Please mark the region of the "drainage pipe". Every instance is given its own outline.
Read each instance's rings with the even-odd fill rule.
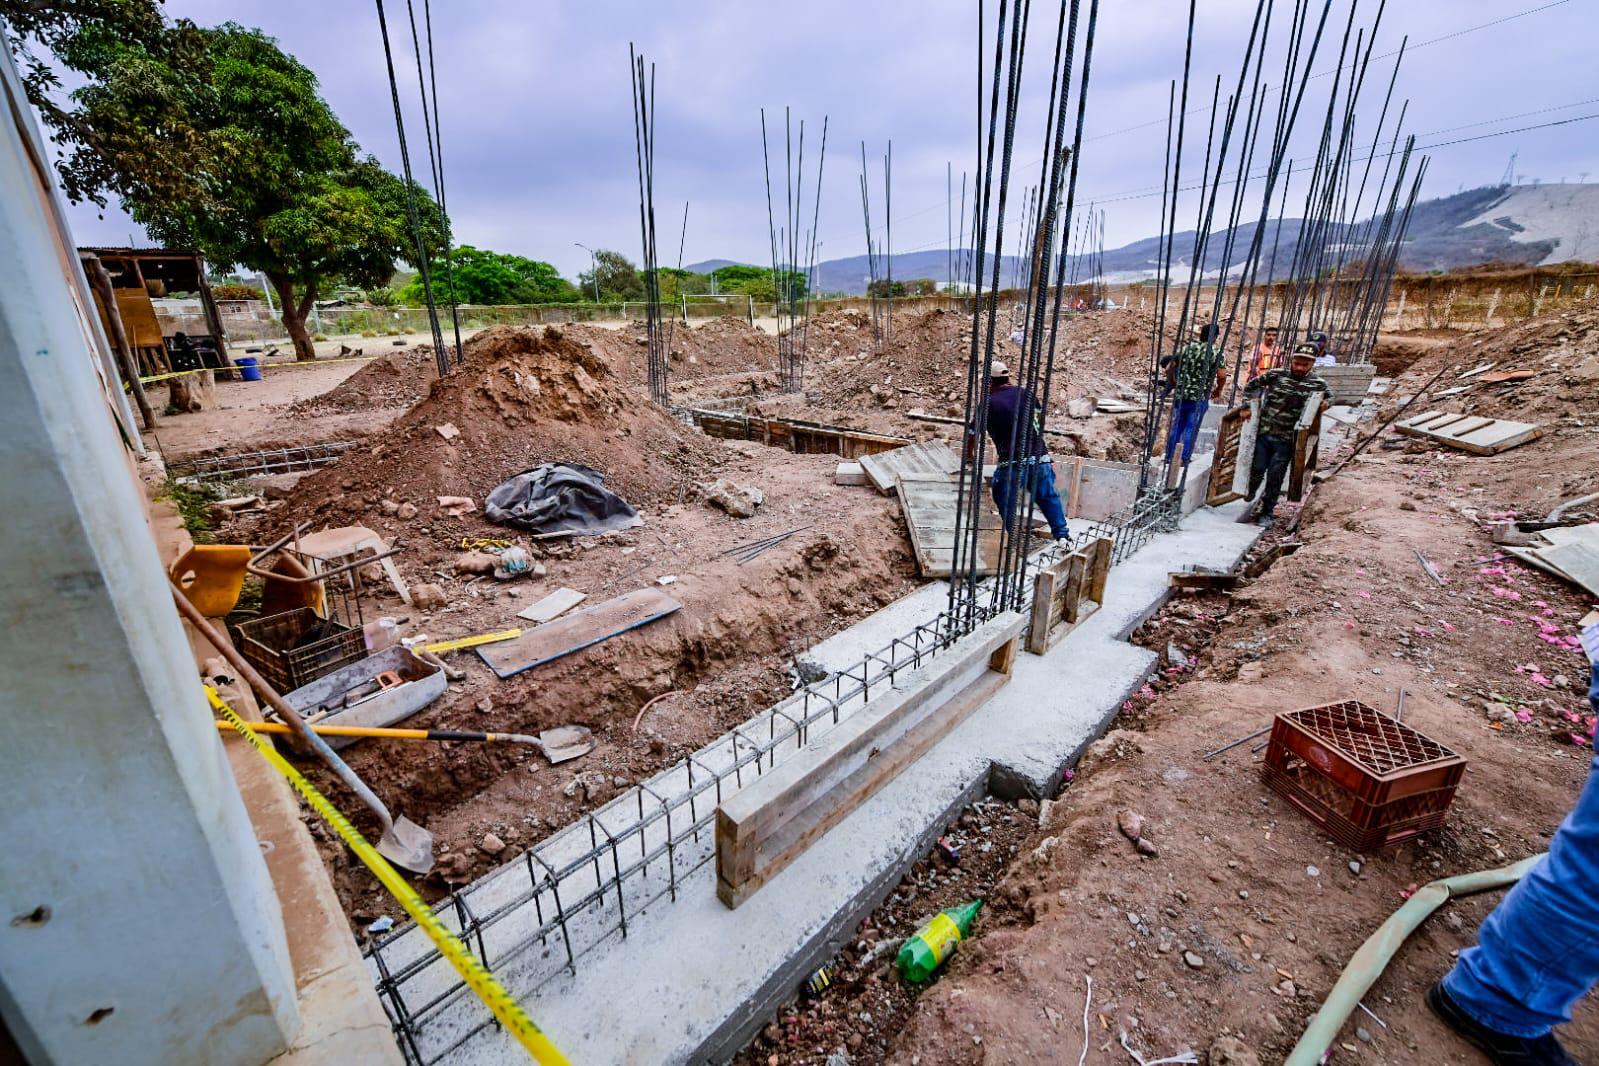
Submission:
[[[1284,1066],[1316,1066],[1360,1001],[1382,974],[1409,934],[1439,907],[1454,898],[1512,886],[1547,854],[1541,853],[1506,867],[1436,880],[1419,889],[1360,946],[1287,1059]]]

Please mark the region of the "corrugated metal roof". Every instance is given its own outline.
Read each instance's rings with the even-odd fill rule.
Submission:
[[[198,252],[186,249],[118,247],[78,247],[77,252],[99,255],[124,256],[164,256],[176,258],[202,258]]]

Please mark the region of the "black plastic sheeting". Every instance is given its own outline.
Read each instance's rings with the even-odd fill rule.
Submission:
[[[496,487],[485,500],[484,513],[490,521],[539,534],[569,533],[575,535],[592,535],[642,525],[642,520],[628,503],[603,485],[603,475],[593,469],[575,464],[545,464],[514,476]]]

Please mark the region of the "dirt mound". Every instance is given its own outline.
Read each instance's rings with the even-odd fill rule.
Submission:
[[[635,505],[673,499],[715,459],[710,442],[651,404],[616,374],[611,358],[568,337],[561,327],[533,328],[494,327],[473,337],[465,346],[463,364],[430,387],[428,395],[360,449],[302,481],[295,489],[288,517],[316,517],[320,520],[367,514],[382,496],[411,501],[430,514],[436,495],[467,495],[478,502],[502,480],[546,461],[577,462],[603,472],[609,486]],[[437,428],[450,425],[459,432],[447,438]]]
[[[816,390],[825,404],[847,405],[874,398],[881,403],[898,396],[915,405],[921,400],[942,403],[963,402],[971,338],[971,317],[956,311],[936,309],[895,319],[888,340],[874,352],[869,318],[858,312],[831,313],[812,325],[811,350],[814,358],[828,363]],[[1052,396],[1059,402],[1082,396],[1117,395],[1139,389],[1146,370],[1150,323],[1146,313],[1120,311],[1064,316],[1057,339]],[[996,357],[1013,363],[1019,352],[1008,340],[1008,329],[1003,321],[996,329]]]
[[[1483,374],[1456,380],[1456,374],[1446,370],[1433,391],[1474,382],[1469,391],[1446,398],[1448,402],[1476,414],[1544,423],[1562,419],[1590,417],[1599,412],[1599,303],[1590,302],[1573,309],[1537,317],[1493,331],[1484,331],[1441,344],[1411,364],[1403,384],[1419,386],[1447,366],[1462,374],[1485,364],[1493,364]],[[1482,381],[1507,372],[1531,372],[1531,377],[1521,381]]]
[[[372,360],[338,385],[322,395],[291,405],[292,414],[311,414],[368,410],[375,408],[407,408],[422,399],[438,375],[431,346],[422,347],[385,355]]]
[[[720,375],[775,370],[777,361],[775,339],[740,318],[725,315],[691,326],[679,322],[671,330],[671,377],[682,380],[691,380]],[[642,322],[614,329],[591,325],[562,326],[568,337],[601,353],[613,361],[617,373],[627,381],[645,381],[647,333]]]

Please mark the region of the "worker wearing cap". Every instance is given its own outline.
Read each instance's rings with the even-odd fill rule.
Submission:
[[[995,444],[997,463],[991,486],[995,503],[1008,530],[1011,526],[1019,492],[1029,492],[1050,526],[1052,538],[1069,541],[1069,530],[1063,504],[1056,488],[1052,460],[1043,444],[1042,411],[1031,391],[1011,383],[1009,367],[997,359],[992,363],[987,408],[987,432]],[[969,458],[975,449],[968,440],[967,451]]]
[[[1427,1002],[1438,1017],[1499,1066],[1577,1066],[1551,1031],[1571,1019],[1573,1006],[1599,982],[1599,829],[1599,759],[1594,759],[1577,802],[1553,836],[1546,854],[1520,879],[1479,928],[1476,945],[1461,951],[1453,969],[1427,992]],[[1590,660],[1589,708],[1599,716],[1599,615],[1597,611],[1581,621],[1580,640]],[[1589,738],[1573,735],[1574,743],[1593,743]]]
[[[1274,512],[1285,474],[1292,459],[1298,424],[1309,398],[1318,393],[1324,398],[1331,394],[1327,382],[1310,372],[1319,353],[1313,343],[1305,342],[1296,346],[1287,369],[1275,369],[1251,378],[1245,385],[1245,396],[1261,395],[1262,399],[1250,478],[1249,495],[1252,499],[1264,480],[1264,493],[1260,499],[1258,523],[1267,526],[1274,520]]]
[[[1180,348],[1166,363],[1169,383],[1173,386],[1173,404],[1171,424],[1165,451],[1165,458],[1170,470],[1168,485],[1175,488],[1180,476],[1180,467],[1172,463],[1178,443],[1182,444],[1182,466],[1189,463],[1200,427],[1211,400],[1219,399],[1225,378],[1223,367],[1225,355],[1214,343],[1218,331],[1213,322],[1195,326],[1192,340]]]

